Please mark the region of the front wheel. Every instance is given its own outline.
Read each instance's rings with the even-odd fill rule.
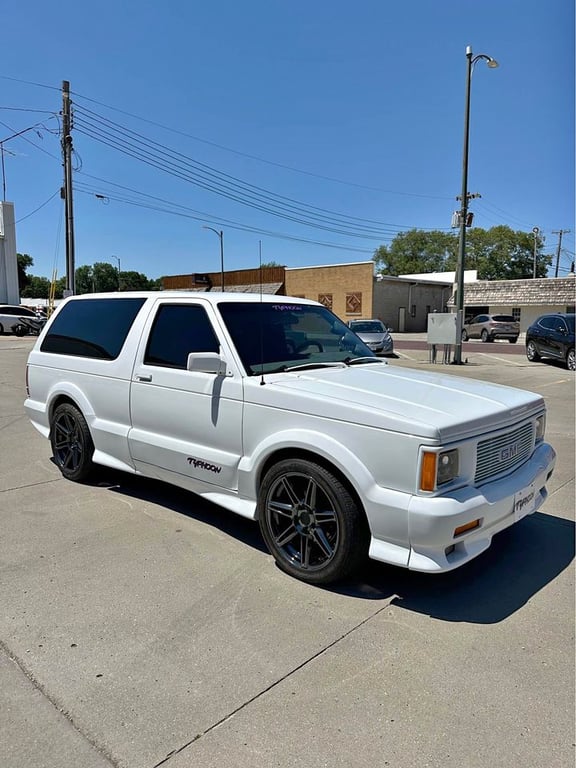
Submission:
[[[516,344],[518,340],[518,337],[513,337],[515,338],[510,338],[508,339],[509,343]]]
[[[54,459],[63,476],[70,480],[80,482],[86,479],[93,469],[92,457],[94,452],[94,447],[88,426],[80,410],[70,403],[62,403],[55,410],[51,423],[50,438]]]
[[[281,569],[300,580],[312,584],[327,584],[344,578],[357,568],[367,554],[369,540],[368,529],[363,512],[339,478],[325,468],[306,460],[292,459],[281,461],[270,469],[264,478],[259,494],[258,503],[259,524],[265,543]]]
[[[572,371],[576,371],[576,365],[575,350],[576,349],[572,348],[568,351],[566,359],[566,363],[568,370]]]
[[[536,362],[540,360],[540,356],[538,353],[537,348],[534,342],[531,339],[526,346],[526,355],[529,361]]]

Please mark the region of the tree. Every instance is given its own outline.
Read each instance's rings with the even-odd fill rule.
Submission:
[[[503,225],[486,230],[477,227],[470,230],[467,237],[466,254],[466,269],[478,269],[478,278],[485,280],[507,280],[532,278],[534,273],[534,234],[515,230]],[[542,253],[543,239],[536,235],[536,277],[546,277],[548,268],[553,258]]]
[[[385,275],[393,275],[432,272],[441,272],[455,268],[457,253],[457,241],[453,234],[436,230],[432,231],[413,230],[398,234],[391,243],[389,247],[382,245],[376,250],[374,257],[377,273]]]
[[[154,281],[150,281],[145,274],[134,271],[123,271],[119,273],[120,289],[121,291],[152,290]]]
[[[75,270],[75,286],[77,294],[83,294],[93,292],[94,290],[93,270],[91,266],[87,265],[82,265]]]
[[[271,261],[263,263],[261,265],[262,268],[266,268],[283,267],[284,265],[274,261]]]
[[[465,270],[477,270],[479,280],[507,280],[533,277],[534,253],[534,234],[515,230],[501,224],[488,230],[478,228],[468,229],[466,240]],[[385,275],[393,275],[456,270],[457,265],[459,234],[434,231],[411,230],[397,235],[389,246],[379,246],[374,255],[377,273]],[[536,237],[537,277],[546,277],[552,258],[542,253],[543,239]]]
[[[46,277],[30,276],[28,279],[28,283],[24,289],[20,294],[22,298],[31,298],[48,299],[50,292],[50,282]]]
[[[20,295],[24,295],[24,292],[30,280],[30,276],[27,273],[28,268],[33,267],[33,258],[27,254],[23,254],[17,253],[17,261],[18,281],[19,291]]]

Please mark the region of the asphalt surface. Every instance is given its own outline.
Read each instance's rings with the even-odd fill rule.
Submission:
[[[445,575],[423,575],[371,562],[359,578],[331,590],[298,583],[278,570],[262,545],[257,526],[177,489],[103,469],[90,486],[65,482],[50,460],[50,445],[31,427],[23,411],[25,359],[34,340],[3,336],[0,340],[0,762],[1,768],[207,768],[270,767],[421,768],[562,768],[574,766],[574,376],[557,364],[531,364],[508,344],[481,345],[480,353],[470,347],[465,367],[429,363],[428,351],[398,342],[394,364],[520,386],[544,394],[548,405],[547,436],[559,458],[545,508],[496,537],[490,550],[465,567]]]

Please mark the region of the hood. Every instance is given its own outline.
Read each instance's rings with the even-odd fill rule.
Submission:
[[[358,335],[362,341],[372,343],[383,341],[389,334],[387,331],[377,331],[379,332],[361,333],[356,333],[357,337]]]
[[[540,395],[522,390],[446,374],[415,371],[381,363],[342,368],[321,368],[308,371],[270,375],[266,377],[266,386],[249,387],[245,397],[252,402],[342,421],[347,421],[392,431],[407,432],[444,443],[512,425],[544,409],[544,401]]]

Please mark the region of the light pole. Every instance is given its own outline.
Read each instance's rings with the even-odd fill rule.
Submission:
[[[537,227],[534,227],[532,230],[534,238],[533,253],[533,279],[536,279],[537,275],[537,256],[538,236],[541,230]]]
[[[223,230],[217,230],[209,226],[203,225],[203,228],[211,231],[215,233],[219,237],[220,241],[220,249],[221,271],[221,291],[224,291],[224,261],[223,238]]]
[[[489,56],[484,54],[473,55],[471,47],[467,46],[466,50],[467,66],[465,104],[464,139],[462,173],[461,208],[459,214],[459,224],[460,228],[457,270],[457,334],[454,364],[462,364],[462,333],[464,309],[464,276],[467,220],[469,199],[468,190],[469,123],[470,113],[470,92],[473,67],[478,60],[485,60],[490,68],[497,68],[499,63]]]
[[[113,254],[111,258],[112,258],[116,259],[118,263],[117,276],[117,290],[120,291],[120,270],[121,272],[120,263],[120,257],[114,255]]]

